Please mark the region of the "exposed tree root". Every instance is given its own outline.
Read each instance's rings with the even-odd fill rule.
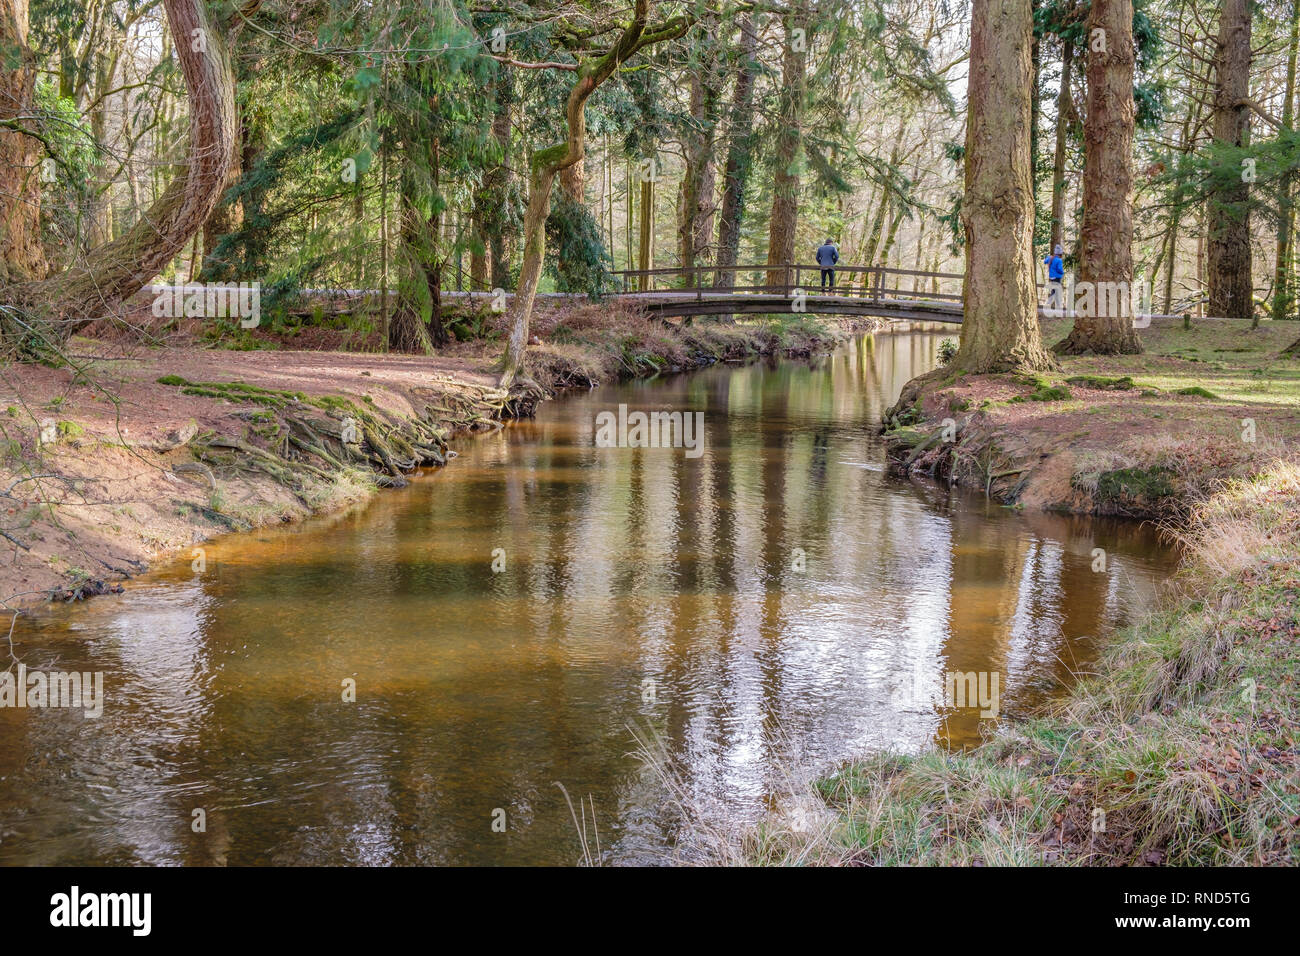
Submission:
[[[507,412],[512,399],[505,390],[444,378],[437,379],[435,388],[416,390],[432,396],[417,416],[393,416],[337,395],[313,397],[300,392],[279,391],[241,382],[191,382],[176,376],[164,376],[159,383],[179,387],[187,394],[261,407],[242,416],[249,424],[249,435],[200,435],[192,442],[197,459],[220,468],[256,468],[298,494],[310,481],[331,481],[346,469],[360,467],[375,473],[375,481],[388,487],[405,485],[404,475],[420,467],[444,465],[454,454],[447,449],[447,437],[454,432],[469,432],[501,427],[500,417]],[[212,473],[206,466],[190,464],[187,470],[202,468],[213,482]],[[254,443],[258,438],[272,447]]]

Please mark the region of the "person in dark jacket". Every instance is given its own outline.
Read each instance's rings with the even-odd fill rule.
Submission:
[[[839,256],[837,248],[831,239],[827,238],[824,244],[816,250],[816,260],[821,268],[820,274],[821,280],[821,290],[825,292],[828,288],[833,290],[835,282],[835,274],[834,265],[838,262]]]

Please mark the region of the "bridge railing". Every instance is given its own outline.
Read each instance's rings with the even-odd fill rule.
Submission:
[[[624,293],[674,293],[694,296],[699,300],[710,294],[759,294],[791,296],[799,289],[811,294],[820,293],[821,267],[816,264],[791,263],[774,265],[754,264],[728,266],[710,265],[617,271],[612,273]],[[890,268],[882,266],[837,266],[835,284],[830,294],[850,298],[961,301],[962,274]]]

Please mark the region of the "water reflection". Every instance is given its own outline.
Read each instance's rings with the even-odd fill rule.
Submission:
[[[92,722],[77,712],[0,710],[0,861],[7,863],[571,863],[579,847],[558,782],[595,800],[605,853],[611,861],[653,858],[673,832],[658,784],[630,758],[632,726],[662,736],[696,796],[741,821],[759,812],[780,768],[795,762],[823,766],[872,749],[971,745],[989,721],[915,693],[951,670],[1000,674],[1002,714],[1028,712],[1095,656],[1099,641],[1166,575],[1172,564],[1150,533],[1132,525],[1011,513],[980,499],[886,477],[871,425],[910,377],[934,365],[937,335],[866,336],[817,364],[774,363],[606,388],[547,406],[537,419],[464,444],[454,466],[357,510],[298,529],[229,539],[210,548],[205,574],[180,561],[127,592],[19,625],[15,643],[28,668],[106,670],[106,714]],[[595,415],[622,402],[635,409],[705,411],[705,454],[692,460],[679,450],[594,448]],[[1107,549],[1109,572],[1092,572],[1092,548]],[[356,681],[356,703],[342,701],[344,680]],[[202,808],[208,831],[193,832],[194,810]],[[505,811],[506,833],[492,831],[495,811]]]

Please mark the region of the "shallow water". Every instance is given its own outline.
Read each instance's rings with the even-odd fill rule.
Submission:
[[[536,420],[458,444],[458,461],[364,507],[293,529],[230,537],[207,547],[203,573],[180,559],[112,596],[18,623],[14,650],[29,669],[104,672],[105,712],[92,720],[76,709],[0,709],[0,863],[120,863],[519,864],[576,862],[582,852],[563,792],[592,801],[606,862],[660,860],[675,828],[660,779],[632,756],[637,736],[660,738],[693,799],[736,826],[760,813],[791,768],[824,768],[872,749],[971,745],[990,724],[979,703],[937,693],[949,671],[998,676],[998,716],[1016,718],[1052,696],[1174,567],[1150,529],[1115,522],[1014,513],[975,496],[886,476],[873,424],[909,378],[933,366],[939,335],[863,337],[821,362],[760,364],[603,388],[544,405]],[[596,414],[618,407],[703,411],[706,443],[699,458],[681,449],[595,448]],[[1106,550],[1107,571],[1093,572],[1095,547]],[[355,680],[355,702],[343,701],[345,679]],[[195,809],[203,809],[207,832],[194,832]]]

